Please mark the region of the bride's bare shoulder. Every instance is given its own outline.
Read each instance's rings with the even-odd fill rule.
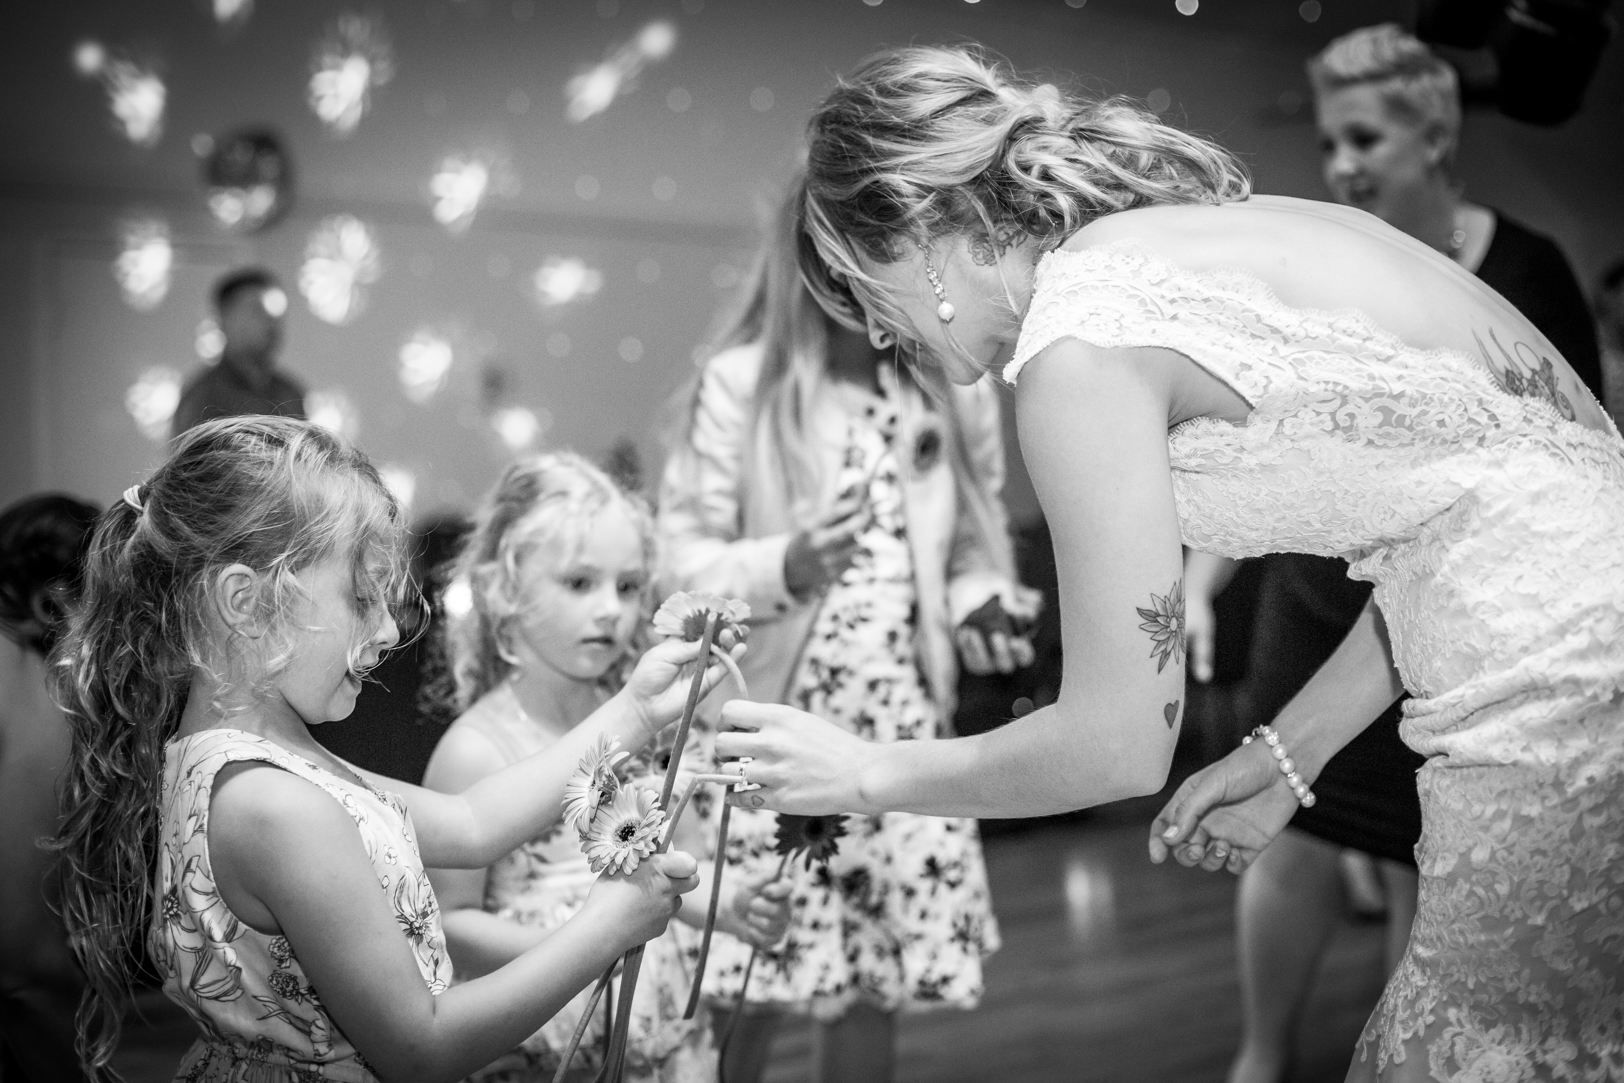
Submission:
[[[1133,240],[1170,261],[1195,271],[1221,267],[1252,269],[1262,275],[1270,264],[1277,263],[1280,249],[1318,248],[1327,243],[1366,244],[1390,229],[1365,212],[1317,201],[1279,196],[1253,196],[1247,200],[1218,205],[1188,204],[1141,207],[1100,217],[1073,235],[1062,245],[1062,250],[1077,251]]]

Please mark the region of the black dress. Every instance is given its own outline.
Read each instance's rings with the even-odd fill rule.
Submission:
[[[1251,658],[1239,705],[1245,718],[1272,719],[1337,648],[1360,614],[1374,587],[1348,578],[1346,561],[1300,554],[1276,554],[1262,558],[1264,567],[1253,628]],[[1290,825],[1327,841],[1412,865],[1422,823],[1414,775],[1425,759],[1405,746],[1397,735],[1401,704],[1395,704],[1328,762],[1313,786],[1316,806],[1298,811]],[[1521,311],[1552,342],[1599,401],[1603,397],[1598,346],[1589,309],[1571,268],[1555,243],[1496,212],[1496,228],[1477,275]]]

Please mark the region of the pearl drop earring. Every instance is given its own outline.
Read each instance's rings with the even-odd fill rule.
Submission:
[[[931,262],[929,250],[922,242],[916,242],[924,255],[925,263],[925,270],[934,292],[938,299],[937,314],[940,321],[944,323],[949,323],[954,319],[956,312],[955,307],[945,298],[945,291],[937,274]]]

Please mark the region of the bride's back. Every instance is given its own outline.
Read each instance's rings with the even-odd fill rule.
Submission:
[[[1446,349],[1467,356],[1490,370],[1502,387],[1537,374],[1547,360],[1576,421],[1598,431],[1610,431],[1606,415],[1553,345],[1509,303],[1458,265],[1369,214],[1337,205],[1282,197],[1261,196],[1217,207],[1198,205],[1161,206],[1124,212],[1098,220],[1072,237],[1064,247],[1075,250],[1132,238],[1178,266],[1198,273],[1216,270],[1239,271],[1257,278],[1290,308],[1325,311],[1355,310],[1411,346],[1425,350]]]

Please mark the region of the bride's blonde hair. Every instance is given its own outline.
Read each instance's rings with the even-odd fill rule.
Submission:
[[[1242,165],[1224,148],[1160,122],[1154,114],[1123,97],[1091,100],[1022,78],[975,46],[913,47],[890,50],[871,57],[840,82],[813,114],[810,127],[802,273],[824,307],[842,322],[859,329],[864,308],[901,334],[909,327],[885,289],[862,269],[858,256],[893,263],[919,242],[948,235],[968,235],[977,249],[995,257],[1013,244],[1027,242],[1049,250],[1101,215],[1152,204],[1220,203],[1247,198],[1251,186]]]

